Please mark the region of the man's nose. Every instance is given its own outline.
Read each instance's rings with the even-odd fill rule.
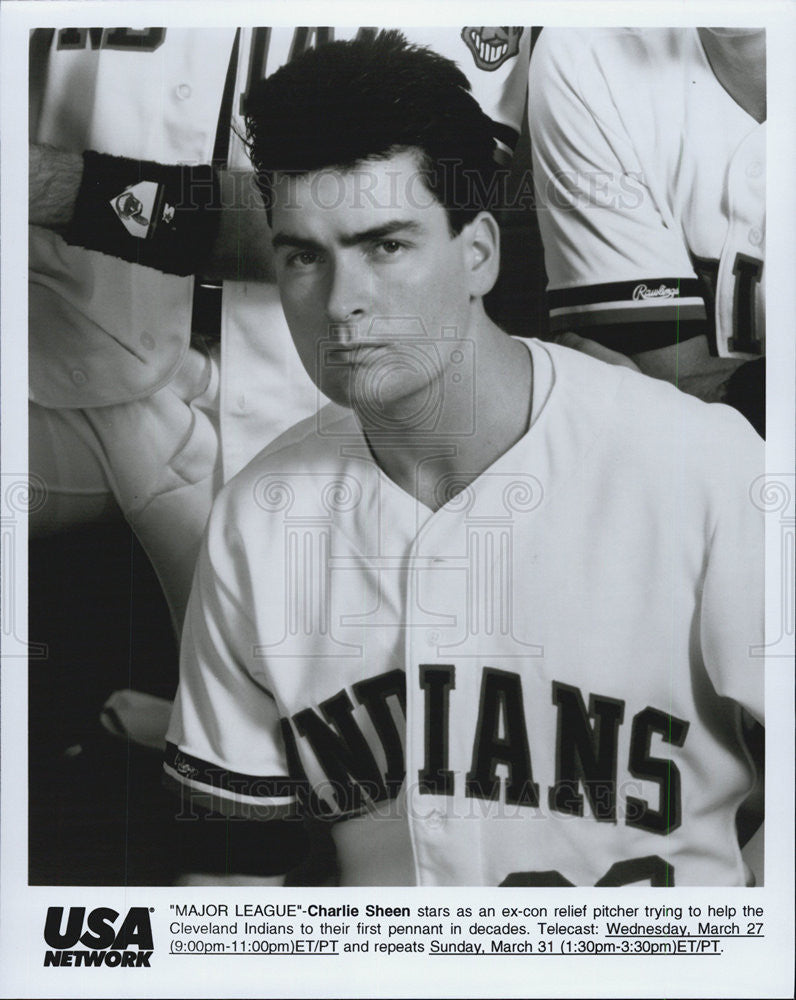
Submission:
[[[372,292],[372,277],[355,249],[350,255],[343,255],[335,260],[331,269],[327,303],[327,314],[330,323],[337,325],[358,324],[368,312],[368,302]]]

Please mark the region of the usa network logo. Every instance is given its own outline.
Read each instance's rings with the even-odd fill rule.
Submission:
[[[119,923],[120,913],[110,908],[101,907],[90,910],[86,916],[86,907],[70,907],[65,917],[64,907],[49,907],[44,928],[44,940],[51,950],[45,952],[43,966],[70,967],[97,967],[148,968],[154,950],[150,914],[154,908],[132,907]]]

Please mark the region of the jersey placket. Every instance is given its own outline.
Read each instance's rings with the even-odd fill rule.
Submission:
[[[426,727],[426,705],[418,677],[421,664],[433,665],[444,660],[451,661],[441,650],[448,617],[435,614],[434,599],[429,605],[427,593],[421,593],[421,574],[439,579],[438,587],[445,588],[450,572],[460,570],[460,560],[449,555],[451,528],[450,519],[454,516],[453,535],[461,533],[465,513],[454,514],[444,508],[432,515],[416,536],[409,551],[409,569],[407,577],[405,618],[406,622],[405,659],[407,668],[406,749],[406,797],[410,836],[418,884],[446,884],[445,872],[460,874],[470,867],[467,859],[480,854],[479,845],[452,834],[447,827],[451,821],[456,822],[456,796],[445,797],[444,812],[439,803],[439,797],[421,793],[421,777],[425,763]],[[473,833],[477,835],[478,825],[473,823]]]

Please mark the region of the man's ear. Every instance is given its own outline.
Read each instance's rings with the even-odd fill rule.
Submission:
[[[462,231],[465,242],[464,251],[468,277],[468,289],[472,297],[483,297],[493,288],[498,276],[500,264],[500,233],[498,223],[490,213],[485,211],[479,213],[474,220],[466,225]]]

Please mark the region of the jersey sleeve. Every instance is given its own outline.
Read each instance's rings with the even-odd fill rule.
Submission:
[[[168,784],[176,785],[197,805],[225,815],[264,820],[282,819],[297,814],[302,781],[292,773],[281,731],[280,715],[275,699],[256,672],[256,639],[253,623],[242,608],[240,568],[244,561],[235,543],[236,530],[224,527],[224,508],[217,507],[198,562],[182,640],[179,685],[167,735],[167,747],[164,764]]]
[[[683,237],[627,130],[611,89],[616,86],[595,54],[589,31],[544,29],[530,61],[529,119],[539,223],[544,245],[551,333],[574,330],[611,348],[632,354],[663,347],[704,331],[705,306]],[[632,67],[628,66],[626,87],[641,86],[644,61],[639,58],[634,85]]]
[[[722,414],[728,423],[727,448],[733,458],[721,460],[726,469],[717,469],[712,478],[719,495],[705,574],[700,621],[700,637],[705,668],[718,694],[733,699],[762,724],[764,715],[763,653],[764,648],[764,516],[760,504],[754,501],[765,468],[763,442],[742,417],[730,408],[721,407]],[[716,440],[716,450],[723,450]]]
[[[210,161],[235,28],[184,29],[171,28],[59,29],[48,33],[49,47],[35,65],[39,93],[30,140],[77,153],[90,149],[114,155],[169,164],[196,164]],[[86,408],[145,399],[172,379],[188,349],[191,330],[193,279],[174,276],[65,243],[59,234],[30,226],[29,290],[30,392],[33,401],[45,407]],[[42,37],[34,48],[41,57]]]

